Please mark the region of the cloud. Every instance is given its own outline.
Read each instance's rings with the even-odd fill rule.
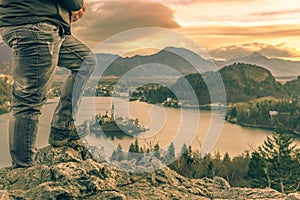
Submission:
[[[198,25],[180,28],[181,32],[190,37],[199,43],[199,45],[203,45],[207,49],[215,49],[221,46],[226,47],[232,45],[243,44],[256,42],[265,43],[276,44],[284,42],[288,45],[293,47],[298,48],[300,31],[300,27],[297,25],[280,25],[258,26],[248,26],[216,25],[211,24],[207,25]]]
[[[234,3],[238,2],[240,3],[247,2],[253,2],[253,0],[225,0],[227,1],[221,0],[155,0],[157,1],[168,4],[185,4],[202,3],[229,3],[236,2]]]
[[[129,0],[131,1],[116,0],[112,1],[106,0],[105,1],[89,3],[88,7],[88,11],[85,17],[78,22],[74,23],[73,32],[82,40],[91,44],[94,43],[98,43],[111,36],[120,32],[135,28],[147,27],[151,27],[176,28],[180,27],[178,23],[174,19],[173,10],[163,4],[159,2],[153,2],[149,0]]]
[[[215,58],[228,60],[229,59],[241,57],[246,56],[254,52],[258,52],[268,57],[285,58],[299,58],[300,56],[300,52],[294,48],[288,47],[287,47],[285,43],[276,44],[276,45],[260,43],[244,43],[246,44],[234,45],[226,46],[214,49],[210,51],[210,55]]]
[[[220,3],[224,4],[225,2],[225,4],[232,3],[239,3],[252,2],[255,0],[225,0],[227,1],[221,0],[154,0],[157,2],[161,2],[167,4],[172,4],[176,5],[181,4],[187,5],[187,4],[204,3]]]
[[[299,36],[300,34],[300,27],[297,25],[276,25],[254,26],[245,26],[217,25],[212,25],[202,26],[197,26],[187,27],[185,28],[188,32],[199,35],[221,36],[227,36],[231,37],[234,36],[243,37],[248,36],[263,37],[278,38],[276,37],[282,38],[280,37],[295,36]]]
[[[268,16],[283,15],[299,14],[300,10],[299,8],[295,8],[295,9],[277,10],[272,11],[260,12],[255,12],[250,14],[251,17],[251,15],[258,16]]]

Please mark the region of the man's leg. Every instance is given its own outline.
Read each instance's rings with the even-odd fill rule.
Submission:
[[[53,117],[51,125],[51,130],[49,139],[49,143],[54,146],[60,146],[66,144],[69,140],[78,139],[86,135],[77,135],[80,133],[77,133],[74,122],[83,93],[86,85],[95,67],[96,60],[94,56],[89,48],[74,37],[70,35],[71,36],[67,36],[62,44],[59,54],[58,66],[67,68],[67,69],[71,70],[71,74],[67,78],[64,85],[62,89],[60,100]]]
[[[13,166],[20,167],[28,167],[33,165],[35,157],[36,141],[39,117],[41,113],[41,107],[46,101],[48,92],[58,59],[58,50],[61,43],[61,39],[59,36],[59,32],[57,27],[51,24],[41,23],[36,24],[7,28],[2,31],[3,40],[12,48],[13,52],[13,74],[14,82],[12,88],[11,116],[9,122],[9,145]]]

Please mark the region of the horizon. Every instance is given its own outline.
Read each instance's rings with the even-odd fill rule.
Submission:
[[[105,54],[114,56],[118,56],[122,58],[132,58],[136,56],[151,56],[156,54],[164,50],[167,51],[169,51],[165,49],[171,48],[188,50],[194,53],[196,53],[191,50],[187,48],[172,46],[167,46],[167,47],[160,49],[156,49],[152,51],[146,51],[138,52],[137,50],[137,53],[131,54],[131,52],[128,54],[121,55],[117,54],[113,54],[102,52],[98,52],[95,54]],[[249,57],[252,55],[258,54],[259,55],[268,59],[279,59],[289,61],[297,61],[299,60],[286,59],[275,57],[269,57],[257,51],[252,51],[254,52],[248,52],[250,53],[240,57],[233,57],[229,58],[226,60],[216,59],[209,57],[202,57],[207,60],[226,62],[236,59],[245,57]],[[199,55],[200,57],[202,56],[200,55]]]
[[[151,56],[156,54],[164,50],[169,51],[165,49],[171,48],[187,50],[192,52],[195,53],[194,51],[188,48],[182,47],[170,46],[166,46],[166,47],[159,49],[143,49],[142,51],[138,51],[130,52],[126,54],[123,54],[123,55],[106,52],[95,52],[95,54],[105,54],[114,56],[118,56],[122,58],[131,58],[137,56]],[[254,54],[258,54],[263,57],[265,57],[268,59],[280,59],[290,61],[300,61],[300,60],[286,59],[278,57],[273,57],[265,55],[262,53],[258,51],[253,51],[251,52],[247,52],[248,54],[243,55],[239,57],[230,57],[225,60],[226,59],[216,59],[212,57],[203,57],[204,59],[209,60],[225,62],[239,58],[248,57]],[[1,39],[0,41],[0,47],[5,46],[3,45],[7,46]],[[202,56],[198,54],[201,58]]]

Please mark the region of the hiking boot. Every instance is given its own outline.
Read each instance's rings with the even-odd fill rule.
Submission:
[[[88,132],[87,131],[83,131],[77,132],[77,130],[75,126],[73,126],[71,130],[66,130],[58,129],[54,127],[51,127],[51,129],[49,139],[48,141],[50,145],[57,147],[66,145],[69,141],[76,140],[78,140],[87,136],[88,134]]]

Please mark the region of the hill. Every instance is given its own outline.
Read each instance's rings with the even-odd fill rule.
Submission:
[[[299,91],[300,85],[300,76],[297,76],[299,77],[295,80],[294,80],[287,82],[286,83],[284,86],[284,90],[285,90],[289,97],[300,97],[300,89]]]
[[[282,85],[278,82],[275,79],[269,71],[263,68],[254,65],[238,63],[224,67],[218,71],[222,78],[224,83],[227,100],[228,103],[232,103],[251,100],[258,98],[270,96],[279,97],[284,97],[287,93],[283,89]],[[213,84],[216,82],[217,72],[207,72],[202,75],[200,74],[190,74],[180,78],[177,81],[171,88],[172,91],[176,92],[177,98],[189,104],[210,104],[210,94],[207,87],[207,84],[211,85],[211,92],[217,93],[221,94],[217,84]],[[161,88],[158,92],[157,87],[149,88],[150,87],[144,89],[157,90],[157,91],[146,92],[159,96],[159,99],[164,99],[172,97],[168,91],[162,94],[159,91],[166,91]],[[138,99],[143,99],[147,102],[151,102],[146,97],[140,98],[136,97]],[[193,98],[194,93],[197,97],[198,102],[194,102]],[[151,97],[152,101],[157,98],[152,95]],[[140,91],[139,94],[143,95],[146,93]],[[185,82],[187,81],[190,85],[190,86]],[[155,103],[161,103],[160,101]]]
[[[245,64],[237,63],[239,64],[234,64],[223,68],[219,71],[224,82],[227,98],[227,102],[235,102],[246,101],[252,99],[264,97],[269,96],[279,97],[284,95],[282,87],[280,83],[276,82],[275,77],[271,73],[271,72],[261,67],[255,65]]]
[[[101,150],[95,150],[92,155],[88,149],[94,148],[78,142],[71,142],[68,146],[53,148],[49,146],[39,150],[37,156],[37,161],[34,167],[14,169],[8,168],[0,169],[0,198],[4,199],[96,199],[111,200],[116,199],[120,200],[143,199],[163,199],[167,200],[176,199],[197,199],[201,200],[218,199],[296,199],[299,194],[297,193],[286,195],[270,189],[232,188],[224,179],[217,177],[210,179],[206,178],[202,179],[192,179],[186,178],[169,169],[168,167],[162,167],[156,171],[140,173],[121,171],[114,170],[106,161],[99,162],[95,155]],[[133,169],[137,168],[141,169],[150,166],[152,162],[161,165],[153,156],[147,156],[138,161],[134,160],[128,161],[119,161],[113,164]]]

